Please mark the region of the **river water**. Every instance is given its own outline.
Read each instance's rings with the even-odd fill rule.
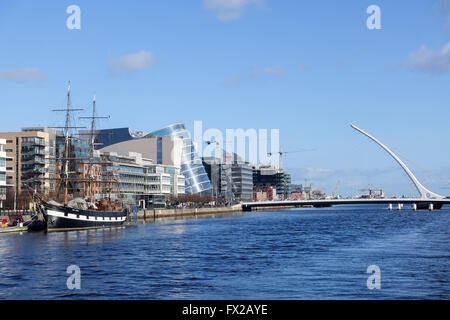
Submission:
[[[0,299],[445,299],[450,299],[450,210],[422,211],[388,211],[385,206],[343,206],[323,209],[303,209],[235,214],[219,217],[149,222],[132,227],[116,229],[30,234],[0,234]],[[81,272],[81,289],[69,290],[67,285],[69,265],[78,265]],[[367,285],[369,265],[377,265],[381,271],[380,279],[381,289],[368,290]]]

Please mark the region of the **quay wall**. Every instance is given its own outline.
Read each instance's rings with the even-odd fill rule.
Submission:
[[[138,219],[143,219],[145,220],[150,219],[167,218],[174,217],[210,215],[225,213],[242,212],[242,205],[236,205],[231,207],[200,208],[194,208],[172,209],[156,209],[142,210],[138,212]],[[253,208],[253,211],[275,211],[279,210],[295,208],[295,206],[279,206],[275,207],[263,207]]]
[[[138,213],[138,219],[150,220],[152,219],[178,217],[186,217],[193,216],[210,215],[226,213],[242,212],[242,205],[233,205],[235,206],[225,207],[203,208],[160,209],[154,209],[140,210]],[[278,206],[276,207],[260,207],[252,208],[253,211],[273,211],[293,208],[296,206]],[[5,212],[0,212],[0,219],[8,219],[8,214]],[[24,220],[29,220],[32,216],[28,213],[23,214]]]
[[[138,213],[138,219],[153,219],[164,218],[177,217],[190,216],[207,215],[224,213],[241,212],[242,208],[240,204],[235,206],[228,207],[210,208],[192,208],[170,209],[156,209],[140,210]]]

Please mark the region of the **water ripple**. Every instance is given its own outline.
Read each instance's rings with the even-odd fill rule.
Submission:
[[[0,237],[0,299],[450,299],[450,256],[448,252],[450,210],[389,212],[383,207],[345,207],[337,208],[309,209],[263,212],[212,219],[170,220],[146,224],[133,228],[41,234],[19,234]],[[382,289],[368,291],[366,268],[373,263],[381,267]],[[81,290],[68,290],[66,283],[68,278],[67,267],[74,264],[81,268]]]

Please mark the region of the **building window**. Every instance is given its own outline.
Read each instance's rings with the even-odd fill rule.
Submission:
[[[157,164],[163,164],[162,157],[162,137],[158,137],[157,140]]]

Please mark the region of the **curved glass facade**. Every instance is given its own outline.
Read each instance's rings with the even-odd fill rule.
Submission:
[[[178,123],[150,133],[144,137],[151,138],[165,136],[175,136],[183,140],[183,149],[181,163],[181,174],[186,178],[185,182],[186,186],[185,192],[189,194],[199,193],[210,194],[212,189],[210,181],[201,160],[198,155],[192,142],[190,133],[186,129],[184,124]]]

